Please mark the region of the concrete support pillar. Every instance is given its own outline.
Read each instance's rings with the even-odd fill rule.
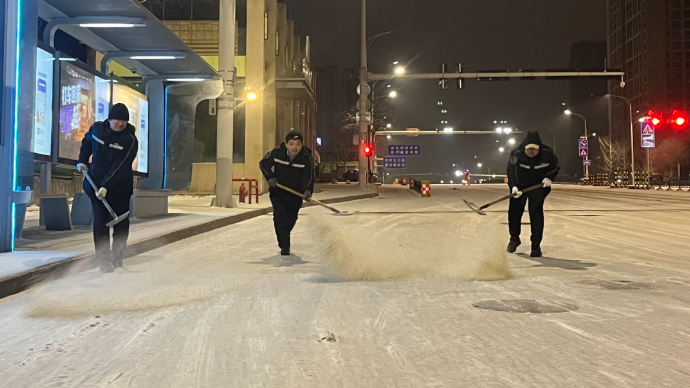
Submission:
[[[275,143],[276,145],[280,144],[284,138],[283,134],[286,126],[285,117],[285,102],[282,97],[277,99],[276,104],[277,105],[276,114],[277,122],[276,120]]]
[[[287,4],[277,4],[278,14],[277,25],[278,23],[279,47],[276,69],[276,78],[285,78],[287,69],[286,64],[290,54],[287,48],[288,37]]]
[[[264,133],[266,116],[265,112],[266,100],[271,97],[266,95],[265,87],[266,83],[266,72],[264,16],[267,11],[265,0],[247,0],[247,29],[246,86],[258,94],[257,100],[246,104],[245,157],[245,177],[259,179],[262,193],[267,191],[267,186],[262,177],[259,166],[259,162],[269,147],[265,142]]]
[[[292,122],[292,127],[290,127],[295,129],[293,130],[299,131],[301,130],[300,125],[299,117],[300,107],[300,103],[299,99],[294,99],[293,101]]]
[[[223,80],[223,93],[218,100],[218,109],[217,114],[218,128],[217,133],[216,196],[215,206],[226,207],[232,208],[236,206],[233,197],[233,156],[234,92],[235,27],[235,19],[236,5],[235,0],[220,0],[219,49],[219,72]]]
[[[301,97],[299,101],[300,101],[299,120],[300,132],[305,133],[307,129],[306,126],[306,105],[304,97]]]
[[[264,116],[263,138],[264,150],[260,155],[262,158],[264,154],[275,147],[276,129],[276,112],[277,108],[276,95],[276,85],[277,57],[275,54],[276,50],[276,32],[278,28],[278,7],[277,0],[266,0],[266,5],[268,38],[265,42],[264,49],[265,67],[265,82],[263,94]]]

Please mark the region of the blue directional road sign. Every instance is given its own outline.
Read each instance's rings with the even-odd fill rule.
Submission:
[[[655,128],[652,122],[646,120],[641,123],[641,140],[643,148],[655,148]]]
[[[389,145],[389,155],[420,155],[420,145]]]
[[[580,157],[587,157],[588,155],[588,139],[583,137],[582,136],[579,140],[579,151],[578,153]]]
[[[399,168],[406,168],[406,158],[404,157],[384,157],[383,159],[384,168],[394,169]]]

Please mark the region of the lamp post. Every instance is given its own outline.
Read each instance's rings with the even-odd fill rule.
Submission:
[[[585,116],[575,113],[569,110],[565,110],[564,113],[567,115],[572,115],[576,116],[580,118],[584,121],[584,136],[587,140],[588,136],[587,131],[587,121]],[[589,176],[589,170],[588,165],[585,165],[584,168],[585,174],[585,176],[588,180]],[[588,155],[585,157],[585,161],[589,160]]]
[[[631,102],[628,98],[621,96],[610,94],[607,96],[618,98],[624,100],[628,104],[629,108],[630,131],[631,149],[631,166],[632,184],[635,185],[635,170],[634,147],[634,134],[632,114],[632,106]],[[610,136],[611,140],[612,142],[612,136]]]

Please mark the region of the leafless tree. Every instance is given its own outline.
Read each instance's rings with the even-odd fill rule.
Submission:
[[[617,171],[624,171],[626,168],[626,157],[628,153],[629,147],[626,147],[626,144],[620,141],[616,140],[611,141],[610,137],[599,137],[599,143],[601,156],[605,163],[601,167],[602,171],[610,174],[611,173]]]

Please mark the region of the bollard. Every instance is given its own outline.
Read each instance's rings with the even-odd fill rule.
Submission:
[[[430,182],[428,181],[422,181],[421,190],[421,197],[425,198],[426,197],[430,197]]]

